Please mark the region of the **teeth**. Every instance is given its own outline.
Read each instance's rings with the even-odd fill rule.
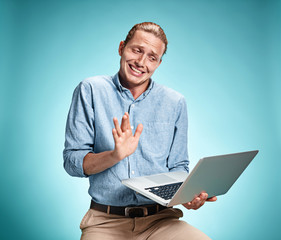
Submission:
[[[131,65],[132,70],[139,74],[143,73],[142,72],[132,66]]]

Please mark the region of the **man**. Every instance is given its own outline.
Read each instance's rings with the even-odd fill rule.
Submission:
[[[164,32],[160,26],[154,23],[146,22],[134,26],[129,32],[125,41],[121,41],[119,46],[120,64],[120,71],[114,76],[100,76],[87,79],[81,82],[74,92],[66,127],[66,137],[64,153],[64,167],[70,175],[80,177],[89,177],[90,186],[89,193],[92,199],[90,209],[83,218],[80,226],[83,240],[102,239],[209,239],[203,232],[178,219],[183,216],[181,210],[174,208],[168,208],[161,206],[128,188],[121,184],[121,179],[171,171],[188,171],[187,142],[187,113],[185,100],[183,96],[172,90],[157,84],[151,78],[154,72],[160,65],[167,48],[167,40]],[[182,205],[189,209],[198,209],[207,201],[215,201],[216,197],[208,199],[207,193],[203,193],[190,202]],[[128,206],[133,207],[127,215],[125,210]],[[118,120],[122,119],[120,126]],[[143,211],[144,207],[148,211]]]

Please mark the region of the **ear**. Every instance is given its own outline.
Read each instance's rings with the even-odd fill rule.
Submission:
[[[161,58],[158,64],[157,69],[159,67],[162,62],[162,58]]]
[[[124,41],[121,41],[119,45],[119,47],[118,51],[120,56],[122,55],[124,47]]]

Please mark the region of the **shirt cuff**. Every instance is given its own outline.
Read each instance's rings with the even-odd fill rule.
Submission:
[[[83,168],[83,163],[84,157],[90,152],[94,152],[90,150],[81,150],[75,151],[71,150],[73,151],[66,151],[64,154],[64,165],[65,169],[71,176],[82,177],[87,177],[89,176],[85,174]]]

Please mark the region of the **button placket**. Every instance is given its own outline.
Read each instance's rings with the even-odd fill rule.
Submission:
[[[133,111],[135,107],[135,102],[133,102],[130,106],[129,104],[128,114],[129,112],[130,120],[131,127],[132,131],[135,127],[134,125],[131,124],[134,123],[133,119],[134,121],[134,116],[133,112],[135,111]]]
[[[135,108],[135,104],[133,100],[130,105],[129,103],[128,110],[127,112],[129,113],[130,124],[131,124],[135,123],[134,122],[134,113],[133,109]],[[129,178],[134,177],[135,171],[131,169],[132,167],[132,161],[131,163],[132,159],[131,160],[132,156],[129,156],[127,157],[128,161],[128,168],[129,168],[128,170]],[[134,128],[134,126],[132,125],[131,126],[132,131]]]

